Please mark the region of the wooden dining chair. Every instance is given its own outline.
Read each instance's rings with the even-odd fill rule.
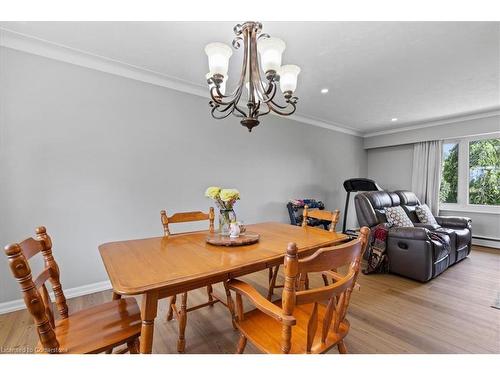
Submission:
[[[26,306],[36,325],[39,341],[35,351],[39,353],[61,353],[78,354],[108,352],[121,345],[126,344],[127,348],[120,350],[120,353],[128,351],[133,354],[138,353],[141,328],[141,318],[139,308],[134,298],[127,298],[113,301],[92,307],[69,314],[68,308],[61,284],[59,268],[52,254],[52,242],[44,227],[37,227],[36,232],[36,238],[29,238],[21,242],[7,245],[5,250],[12,273],[20,285]],[[44,263],[44,269],[34,280],[27,260],[40,253],[43,257]],[[60,319],[55,319],[50,295],[46,286],[47,280],[51,285]]]
[[[336,226],[339,220],[340,216],[340,212],[338,209],[334,211],[319,210],[319,209],[310,210],[306,204],[303,210],[303,216],[302,227],[306,227],[308,224],[308,218],[314,218],[320,220],[326,221],[331,223],[328,230],[331,232],[335,232]],[[274,293],[274,289],[283,287],[283,285],[276,285],[276,282],[280,267],[279,265],[269,268],[269,286],[267,298],[269,300],[271,300]],[[306,277],[306,283],[309,281]]]
[[[344,340],[349,331],[350,325],[346,317],[352,291],[359,273],[361,257],[366,248],[370,230],[366,227],[362,227],[358,238],[345,244],[320,249],[310,256],[299,260],[296,245],[292,242],[288,246],[284,261],[285,277],[285,284],[282,295],[282,299],[273,303],[268,300],[249,284],[239,280],[231,280],[225,284],[234,321],[240,332],[240,337],[236,353],[242,353],[249,339],[257,348],[266,353],[286,354],[291,353],[324,353],[336,345],[340,353],[345,354],[347,350]],[[305,276],[309,273],[320,273],[332,279],[332,284],[311,289],[305,289]],[[243,310],[242,296],[246,296],[256,308],[246,313]],[[348,265],[348,271],[344,274],[330,271]],[[236,305],[232,300],[231,291],[236,292]]]
[[[211,284],[206,286],[208,298],[207,302],[187,308],[188,297],[188,293],[186,292],[182,294],[181,299],[180,309],[178,309],[176,304],[177,300],[177,296],[175,295],[169,298],[167,321],[173,320],[174,313],[176,317],[179,325],[179,331],[177,349],[179,353],[183,353],[185,350],[185,331],[187,323],[187,313],[204,307],[211,306],[218,302],[222,302],[225,306],[227,304],[213,293],[213,288]],[[167,237],[171,235],[169,224],[209,220],[209,231],[214,233],[214,223],[215,217],[214,208],[211,206],[208,213],[204,213],[200,211],[192,212],[187,212],[177,213],[169,217],[164,209],[160,212],[162,225],[163,225],[164,235]]]
[[[335,229],[340,217],[340,212],[338,209],[332,212],[332,211],[313,209],[312,210],[306,205],[303,210],[303,216],[302,227],[306,227],[308,224],[308,218],[313,218],[324,221],[331,222],[329,229],[330,232],[335,232]]]

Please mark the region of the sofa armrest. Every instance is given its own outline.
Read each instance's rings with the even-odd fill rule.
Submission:
[[[428,229],[420,227],[397,227],[389,229],[388,236],[392,238],[406,239],[413,240],[428,240],[429,238],[428,233]]]
[[[395,273],[420,281],[425,282],[432,278],[433,274],[433,243],[427,238],[428,230],[424,228],[393,228],[389,233],[387,240],[387,253],[389,260],[389,271]]]
[[[449,216],[435,216],[435,218],[439,225],[444,226],[442,227],[464,228],[470,228],[472,223],[471,219],[467,217]]]

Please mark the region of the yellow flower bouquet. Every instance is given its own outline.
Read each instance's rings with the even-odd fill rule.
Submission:
[[[227,189],[214,186],[206,188],[205,195],[207,197],[213,199],[217,206],[222,210],[232,210],[234,205],[236,201],[240,199],[240,192],[236,189]]]
[[[230,228],[230,224],[236,221],[236,216],[234,212],[233,207],[236,201],[240,199],[240,192],[236,189],[229,189],[221,188],[216,186],[212,186],[207,188],[205,192],[205,196],[214,200],[215,203],[220,210],[219,223],[219,230],[222,235],[229,235]]]

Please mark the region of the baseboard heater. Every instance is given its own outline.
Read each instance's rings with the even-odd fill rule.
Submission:
[[[487,237],[481,236],[474,236],[473,234],[472,238],[475,239],[485,240],[489,241],[500,242],[500,238]]]

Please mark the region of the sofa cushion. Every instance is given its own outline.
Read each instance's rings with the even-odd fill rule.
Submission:
[[[396,206],[394,207],[387,207],[385,210],[387,221],[390,225],[397,227],[412,227],[414,226],[412,222],[404,210],[401,206]]]
[[[425,204],[423,204],[415,207],[415,211],[418,218],[420,222],[426,224],[437,225],[437,222],[432,213],[429,207]]]
[[[400,199],[398,195],[394,192],[389,192],[391,193],[388,193],[391,199],[392,205],[393,206],[399,206],[400,204]]]
[[[415,206],[420,204],[420,202],[414,192],[409,191],[399,190],[395,192],[399,197],[402,205]]]
[[[392,201],[390,196],[387,192],[383,191],[377,191],[375,192],[366,193],[366,195],[372,206],[375,210],[378,209],[384,209],[387,207],[391,207],[392,205]]]

